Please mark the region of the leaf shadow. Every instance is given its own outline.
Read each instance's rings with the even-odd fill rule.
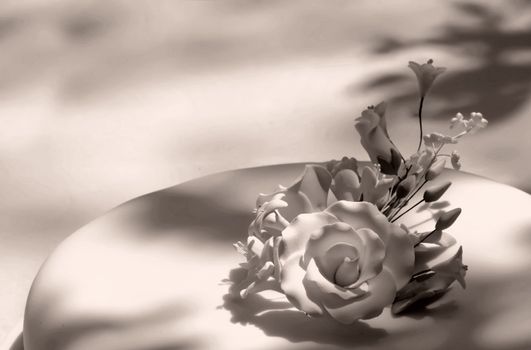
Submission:
[[[425,106],[426,118],[445,119],[459,111],[466,113],[474,111],[488,111],[489,122],[498,123],[514,115],[526,105],[531,95],[531,61],[528,56],[531,39],[531,31],[529,25],[522,29],[508,29],[507,25],[514,19],[514,15],[530,12],[529,4],[524,2],[514,2],[502,13],[490,4],[469,1],[452,3],[455,14],[450,21],[440,28],[436,34],[419,39],[407,40],[391,37],[381,39],[373,48],[373,54],[385,55],[420,47],[440,47],[446,51],[454,52],[458,56],[464,56],[472,65],[455,70],[451,70],[441,76],[436,82],[429,96],[430,103]],[[392,73],[380,75],[365,83],[365,88],[371,90],[391,88],[399,92],[392,94],[390,100],[397,105],[403,106],[417,99],[418,93],[415,84],[406,84],[414,79],[412,73],[404,69],[403,74]],[[357,90],[352,86],[347,88],[348,95],[355,95]],[[416,117],[415,113],[410,113],[412,117]]]

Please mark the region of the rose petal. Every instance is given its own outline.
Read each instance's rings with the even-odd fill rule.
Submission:
[[[366,297],[349,304],[336,308],[325,305],[325,308],[330,315],[339,322],[346,324],[350,324],[359,319],[367,319],[376,317],[382,312],[384,307],[390,305],[394,300],[396,289],[395,283],[391,272],[385,268],[384,268],[380,274],[367,282],[370,294]]]
[[[326,210],[338,218],[339,220],[347,223],[355,229],[364,228],[368,228],[375,232],[385,244],[386,250],[385,264],[390,270],[396,278],[397,288],[400,288],[408,282],[412,272],[415,257],[413,247],[408,237],[406,232],[397,225],[389,222],[385,216],[372,204],[364,202],[355,202],[339,201],[331,206]]]
[[[327,208],[325,212],[332,214],[340,221],[347,223],[355,230],[362,228],[369,228],[376,232],[385,243],[387,239],[387,236],[392,229],[392,225],[384,215],[379,211],[375,205],[367,202],[360,202],[338,201]]]
[[[281,262],[283,262],[295,253],[304,250],[308,241],[309,241],[311,234],[322,227],[338,221],[336,217],[326,212],[319,212],[317,213],[301,214],[294,219],[287,228],[282,231],[282,238],[283,236],[282,247],[280,258]]]
[[[312,316],[322,315],[323,311],[321,307],[309,298],[307,291],[303,282],[306,272],[300,265],[301,256],[296,254],[283,263],[280,276],[280,284],[282,290],[290,302],[297,308]]]
[[[353,283],[349,288],[356,288],[366,281],[377,275],[381,272],[384,260],[386,256],[386,248],[383,242],[375,232],[367,228],[356,230],[356,234],[359,236],[363,243],[363,249],[360,253],[360,258],[359,262],[361,271],[357,282]]]
[[[353,246],[357,252],[361,252],[364,249],[362,240],[357,233],[353,230],[351,226],[345,223],[340,222],[336,222],[331,224],[323,226],[318,230],[314,231],[310,237],[306,246],[303,262],[306,266],[310,260],[317,256],[321,255],[334,245],[338,243],[344,243]]]
[[[350,289],[345,288],[331,282],[322,275],[314,259],[309,262],[304,281],[306,286],[311,293],[309,293],[311,298],[318,302],[331,305],[336,305],[341,302],[355,298],[361,297],[366,294],[366,290],[360,288]],[[336,299],[331,299],[335,296],[341,298],[340,302]]]
[[[335,284],[339,285],[337,286],[347,287],[357,282],[360,275],[359,257],[354,259],[345,256],[342,263],[338,266],[334,276]]]
[[[340,265],[346,256],[353,259],[359,259],[359,253],[357,249],[353,246],[348,244],[343,243],[339,243],[329,248],[325,252],[320,254],[315,257],[315,261],[320,271],[329,281],[334,282],[334,275],[339,265]]]

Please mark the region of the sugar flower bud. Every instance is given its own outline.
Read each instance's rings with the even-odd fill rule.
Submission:
[[[429,59],[427,63],[421,65],[413,61],[410,61],[408,66],[412,69],[416,76],[418,81],[420,97],[423,99],[431,87],[435,79],[441,74],[447,70],[443,67],[437,67],[433,66],[433,60]]]
[[[396,175],[398,172],[402,164],[402,161],[400,153],[395,149],[391,149],[391,160],[389,161],[380,156],[377,157],[378,165],[380,170],[383,174],[392,175]]]
[[[451,185],[451,182],[445,182],[445,183],[431,187],[425,191],[423,197],[424,201],[428,203],[433,202],[439,200],[446,191]]]
[[[385,103],[383,102],[375,107],[370,107],[363,111],[361,116],[356,119],[356,128],[361,138],[361,144],[367,152],[372,162],[380,165],[382,173],[390,175],[396,175],[402,161],[400,153],[390,139],[387,130],[385,115]]]
[[[333,183],[331,188],[335,196],[338,200],[342,200],[359,201],[362,193],[359,177],[353,170],[349,169],[342,169],[335,175]]]
[[[445,213],[439,217],[437,221],[435,226],[435,230],[441,231],[448,228],[454,223],[461,213],[461,208],[455,208]]]
[[[425,176],[426,180],[430,181],[434,179],[441,174],[444,169],[444,168],[446,161],[443,159],[439,159],[430,167]]]
[[[407,178],[400,182],[400,183],[397,187],[396,194],[398,199],[406,197],[413,189],[415,185],[416,181],[416,179],[414,175],[409,175]]]
[[[460,156],[458,152],[454,150],[451,154],[451,162],[452,166],[455,170],[459,170],[461,168],[460,157]]]
[[[358,171],[358,164],[356,159],[352,157],[348,157],[344,156],[341,160],[332,160],[326,163],[326,167],[327,169],[333,177],[342,170],[347,169],[352,170],[357,173]]]

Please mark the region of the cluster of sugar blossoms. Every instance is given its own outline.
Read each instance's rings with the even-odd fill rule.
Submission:
[[[247,259],[241,265],[246,271],[246,278],[231,287],[236,298],[246,298],[249,294],[267,290],[275,290],[284,294],[293,306],[312,317],[330,317],[342,323],[349,324],[357,320],[373,318],[381,314],[384,308],[390,306],[394,314],[403,313],[414,305],[426,305],[445,294],[456,281],[464,288],[466,268],[462,261],[463,250],[446,230],[452,225],[461,213],[460,207],[446,211],[434,220],[434,227],[427,232],[412,232],[404,225],[398,225],[395,221],[421,203],[433,203],[441,198],[452,183],[437,181],[435,186],[429,183],[442,173],[448,158],[455,170],[460,168],[459,155],[455,151],[450,154],[440,153],[445,145],[458,143],[459,139],[486,126],[487,122],[480,113],[472,113],[466,117],[459,113],[450,121],[453,136],[436,133],[422,135],[422,107],[424,100],[434,81],[446,69],[434,66],[431,60],[424,64],[408,63],[418,79],[420,95],[418,114],[420,130],[418,151],[406,159],[391,140],[387,130],[384,103],[369,107],[362,112],[355,125],[371,161],[368,165],[359,164],[355,159],[345,157],[339,161],[331,161],[323,165],[307,165],[302,176],[289,187],[281,187],[272,194],[258,196],[254,219],[249,227],[247,241],[235,243],[236,249]]]

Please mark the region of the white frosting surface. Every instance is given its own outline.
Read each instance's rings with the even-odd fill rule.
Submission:
[[[460,206],[464,212],[449,230],[464,248],[464,261],[469,267],[466,291],[456,287],[433,310],[393,319],[387,311],[376,319],[346,327],[326,319],[309,319],[302,313],[290,308],[283,297],[274,293],[251,296],[242,302],[227,298],[228,285],[223,282],[242,260],[231,244],[245,236],[257,194],[273,190],[277,184],[289,185],[304,167],[300,164],[239,170],[213,175],[140,197],[120,206],[74,233],[60,245],[43,266],[33,284],[27,304],[23,334],[25,350],[122,349],[129,350],[212,349],[325,349],[349,348],[392,349],[521,349],[531,347],[531,336],[528,331],[531,319],[531,276],[528,272],[531,265],[531,197],[523,192],[473,175],[448,171],[440,179],[454,182],[443,198],[450,203],[444,202],[403,217],[403,222],[417,230],[430,229],[434,225],[428,218],[437,211]]]

